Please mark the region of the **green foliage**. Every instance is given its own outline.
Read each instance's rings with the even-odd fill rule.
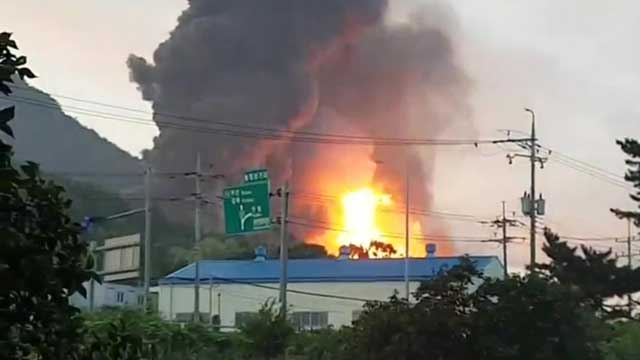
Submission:
[[[475,313],[473,319],[472,347],[478,359],[515,359],[524,360],[561,359],[566,360],[577,359],[602,359],[599,344],[605,330],[605,324],[596,318],[596,313],[589,303],[584,302],[579,290],[560,284],[544,274],[534,272],[523,276],[513,276],[503,281],[487,281],[475,294]]]
[[[351,328],[345,327],[340,329],[329,328],[320,330],[299,332],[293,337],[291,349],[289,353],[289,359],[312,360],[344,360],[351,359],[350,352]]]
[[[582,256],[578,256],[577,247],[571,247],[566,242],[562,242],[559,237],[546,229],[545,234],[547,241],[543,249],[551,261],[547,264],[541,264],[538,268],[566,287],[573,289],[580,302],[589,305],[611,319],[629,316],[627,306],[606,301],[614,297],[620,297],[640,291],[640,269],[631,269],[617,266],[616,259],[611,256],[611,251],[600,252],[585,246],[581,246]]]
[[[640,144],[637,140],[626,138],[626,139],[617,141],[617,143],[625,154],[629,157],[625,162],[629,168],[625,176],[625,180],[633,185],[635,189],[637,189],[636,193],[630,195],[631,199],[637,203],[640,208]],[[636,227],[640,227],[640,212],[617,209],[610,209],[614,214],[620,218],[633,220]]]
[[[613,336],[612,340],[604,344],[603,348],[606,355],[605,360],[635,360],[640,359],[640,323],[633,321],[616,324],[613,331]]]
[[[476,298],[468,293],[467,289],[473,282],[478,273],[467,258],[461,264],[422,284],[415,295],[417,303],[413,304],[394,295],[388,302],[373,302],[366,304],[364,311],[354,324],[351,351],[355,359],[414,359],[423,358],[446,359],[468,359],[474,357],[469,341],[472,331],[473,302]]]
[[[173,360],[200,359],[229,359],[230,343],[229,337],[199,324],[182,325],[165,321],[156,315],[132,310],[106,310],[101,312],[85,315],[85,339],[87,359],[96,360],[152,359]]]
[[[30,69],[24,66],[27,61],[25,56],[18,56],[13,53],[13,51],[18,49],[16,42],[11,39],[11,33],[3,32],[0,35],[0,90],[4,95],[8,95],[12,93],[11,88],[5,83],[13,83],[12,77],[17,74],[20,79],[36,77]],[[0,124],[6,125],[7,122],[13,118],[13,113],[5,113],[0,118]],[[11,135],[10,130],[3,126],[0,130]]]
[[[479,359],[494,360],[531,360],[602,359],[601,341],[607,337],[607,324],[599,317],[600,313],[591,298],[586,296],[579,284],[566,284],[560,281],[551,272],[539,271],[502,280],[483,279],[469,260],[463,260],[460,265],[422,284],[415,295],[415,304],[393,296],[390,301],[368,303],[360,317],[354,324],[349,342],[351,359],[410,359],[429,358],[445,360]],[[579,257],[574,252],[567,256]],[[548,247],[556,249],[557,243]]]
[[[79,357],[79,320],[74,316],[78,310],[68,304],[68,297],[76,291],[85,294],[82,283],[91,277],[92,259],[87,253],[87,246],[79,237],[79,226],[71,222],[68,214],[70,202],[65,198],[63,188],[41,178],[37,164],[30,162],[15,168],[12,159],[12,148],[0,140],[0,285],[0,359],[36,358],[53,359],[71,359]],[[10,49],[18,49],[9,33],[0,33],[0,92],[9,95],[11,90],[6,83],[11,83],[13,75],[31,78],[35,76],[25,67],[26,57],[14,55]],[[13,110],[5,110],[0,113],[0,130],[11,137],[12,133],[8,123],[13,116]]]
[[[283,354],[287,347],[294,333],[293,328],[287,319],[275,309],[275,301],[267,301],[260,309],[257,314],[241,326],[240,331],[242,347],[246,355],[266,360],[275,358]]]

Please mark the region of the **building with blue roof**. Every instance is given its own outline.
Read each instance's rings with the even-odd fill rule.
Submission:
[[[288,303],[292,320],[297,327],[303,329],[314,329],[329,326],[337,327],[350,324],[359,314],[366,300],[386,300],[395,292],[404,293],[404,258],[380,259],[363,259],[355,260],[342,257],[337,259],[301,259],[288,261]],[[236,327],[268,300],[277,299],[280,279],[280,262],[259,256],[252,260],[205,260],[199,262],[200,296],[200,312],[204,317],[225,327]],[[190,264],[166,276],[159,281],[159,310],[164,317],[171,320],[186,321],[192,317],[195,294],[194,288],[195,264]],[[421,282],[435,276],[460,263],[460,258],[454,257],[409,258],[409,278],[411,291],[415,291]],[[491,256],[470,257],[480,271],[487,276],[497,278],[502,277],[503,269],[498,258]]]

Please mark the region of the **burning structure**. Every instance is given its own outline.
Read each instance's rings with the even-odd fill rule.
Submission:
[[[292,188],[291,218],[298,222],[291,229],[296,238],[323,244],[333,253],[342,244],[368,245],[373,241],[384,241],[402,250],[404,228],[402,214],[405,173],[409,176],[411,187],[411,208],[430,209],[432,202],[432,177],[436,152],[432,149],[399,146],[379,140],[391,138],[436,138],[450,122],[461,121],[466,110],[467,79],[455,62],[454,47],[443,25],[448,23],[446,10],[433,6],[422,7],[400,14],[394,13],[386,0],[327,0],[319,1],[279,0],[190,0],[169,38],[158,47],[151,62],[132,54],[128,60],[132,80],[138,85],[144,99],[152,102],[155,121],[160,131],[152,149],[143,155],[158,171],[179,171],[191,168],[197,151],[214,172],[224,173],[231,184],[246,170],[257,167],[268,167],[274,185],[289,180]],[[447,234],[443,226],[425,217],[414,217],[411,222],[412,234]],[[157,184],[165,194],[179,196],[192,192],[192,183]],[[417,235],[413,255],[424,256],[424,241]],[[219,194],[221,185],[212,183],[206,191]],[[440,245],[441,252],[447,253],[447,246]]]

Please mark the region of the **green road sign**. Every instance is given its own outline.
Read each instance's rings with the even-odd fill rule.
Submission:
[[[244,182],[247,183],[263,181],[268,180],[268,174],[266,169],[256,169],[258,170],[254,170],[246,172],[244,176]]]
[[[253,181],[234,187],[224,189],[224,199],[225,229],[227,234],[235,234],[267,230],[271,228],[269,192],[270,190],[269,180]]]

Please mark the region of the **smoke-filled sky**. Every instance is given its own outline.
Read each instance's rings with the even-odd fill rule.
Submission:
[[[449,92],[446,101],[456,100],[456,120],[437,130],[437,136],[442,138],[499,137],[498,129],[528,130],[529,116],[521,109],[526,106],[537,110],[539,138],[545,146],[619,174],[624,171],[623,156],[614,143],[615,138],[640,135],[638,88],[635,84],[640,80],[640,51],[633,45],[640,26],[638,7],[633,1],[539,1],[463,0],[452,2],[409,0],[390,0],[389,17],[397,25],[420,18],[445,35],[453,53],[444,58],[459,67],[454,73],[467,78],[468,84]],[[185,1],[136,1],[82,2],[62,0],[45,4],[35,0],[23,0],[12,5],[3,16],[4,29],[12,31],[40,78],[33,83],[46,91],[144,109],[151,108],[131,82],[126,61],[131,53],[153,62],[153,53],[177,24],[177,18],[188,5]],[[429,172],[433,209],[489,217],[497,214],[504,199],[511,211],[519,209],[517,199],[528,185],[528,167],[523,161],[507,166],[504,149],[489,147],[445,149],[433,153],[433,149],[416,149]],[[568,235],[587,236],[623,235],[626,231],[623,223],[609,215],[608,208],[630,206],[624,190],[550,160],[539,174],[540,187],[548,201],[547,224]],[[151,146],[156,129],[80,116],[81,121],[134,154]],[[449,220],[444,225],[450,234],[493,236],[492,231],[468,221]],[[341,105],[327,98],[329,105],[316,115],[331,118],[322,124],[341,123],[334,112]],[[301,90],[293,92],[303,98],[309,97],[307,79],[292,83]],[[522,263],[527,252],[525,246],[513,245],[515,257]],[[490,248],[466,245],[465,251],[490,253],[498,251]],[[332,89],[331,78],[341,74],[330,70],[330,74],[321,78],[326,89]],[[419,46],[414,54],[399,53],[399,60],[421,56]],[[355,46],[354,56],[367,51],[367,46]],[[426,10],[418,16],[412,10],[427,4]],[[373,1],[352,1],[356,4],[377,3]],[[376,8],[371,6],[368,15],[375,16]],[[348,114],[364,110],[360,108],[350,108]],[[427,68],[431,60],[427,55],[423,62]],[[415,137],[433,137],[418,132]],[[374,38],[361,43],[375,44]],[[324,39],[319,31],[317,41]]]

